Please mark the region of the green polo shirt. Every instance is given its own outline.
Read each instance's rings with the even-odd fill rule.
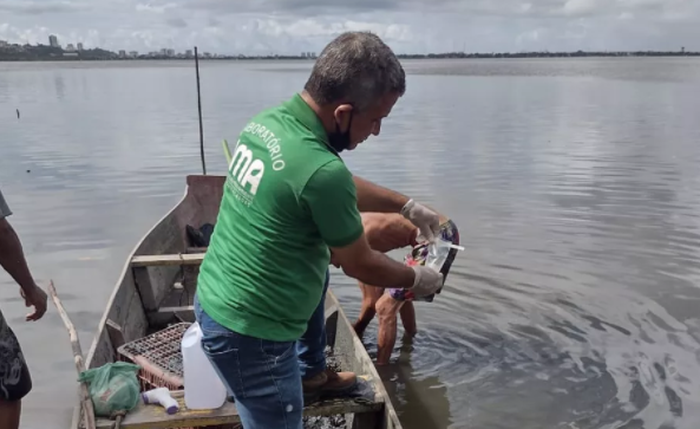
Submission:
[[[291,341],[299,339],[306,329],[308,321],[320,301],[327,268],[330,262],[329,247],[343,247],[355,241],[363,232],[353,178],[343,161],[328,144],[327,135],[318,117],[298,94],[278,106],[261,112],[246,125],[240,135],[230,163],[216,226],[200,270],[197,289],[198,298],[203,309],[218,323],[238,333],[274,341]]]

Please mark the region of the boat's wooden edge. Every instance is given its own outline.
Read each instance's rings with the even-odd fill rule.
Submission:
[[[190,194],[189,175],[186,180],[188,184],[180,200],[166,213],[157,220],[141,238],[131,250],[125,262],[106,305],[86,357],[85,362],[86,368],[90,368],[93,359],[101,337],[106,327],[110,311],[113,306],[119,290],[132,267],[132,260],[141,246],[151,235],[154,230],[186,201]],[[80,429],[82,418],[82,407],[77,403],[73,415],[73,421],[71,425],[71,429]]]
[[[305,407],[304,416],[324,416],[354,414],[356,419],[365,417],[374,422],[371,417],[372,413],[392,414],[393,408],[387,395],[381,380],[375,370],[372,362],[358,338],[355,334],[353,342],[356,352],[352,358],[363,362],[364,372],[357,375],[371,384],[374,395],[374,401],[356,401],[351,398],[341,398],[333,400],[328,400]],[[162,408],[155,406],[149,406],[139,403],[136,409],[131,411],[120,426],[126,429],[188,427],[197,427],[240,423],[234,404],[226,403],[221,409],[183,412],[173,416],[167,415]],[[337,299],[330,289],[328,290],[325,311],[326,320],[332,316],[336,318],[341,314],[345,323],[349,323]],[[96,418],[97,429],[110,429],[115,421],[104,418]],[[173,398],[177,400],[180,406],[180,410],[186,410],[183,400],[183,390],[172,391]],[[80,406],[74,407],[73,428],[80,428]],[[191,306],[171,308],[172,311],[192,311]],[[391,429],[400,429],[399,425],[393,424],[384,427]],[[328,322],[327,326],[330,330],[332,324]]]
[[[143,257],[152,255],[137,255],[138,250],[152,235],[156,228],[184,204],[191,195],[190,175],[188,176],[187,185],[184,194],[179,201],[150,228],[141,238],[129,254],[106,306],[86,358],[86,366],[89,368],[94,358],[96,350],[107,326],[111,309],[115,304],[115,300],[126,277],[134,266],[134,260],[143,267],[151,263],[158,264],[163,264],[163,254],[157,259],[143,259]],[[389,396],[376,369],[363,344],[353,331],[352,340],[355,353],[354,359],[360,360],[366,368],[365,372],[372,381],[377,397],[382,400],[374,403],[383,404],[386,421],[382,428],[389,429],[400,429],[401,425]],[[201,262],[203,252],[193,253],[200,249],[188,248],[185,254],[171,255],[166,255],[166,264],[177,265],[182,265],[184,261],[194,264]],[[337,316],[342,318],[341,324],[352,326],[334,294],[329,290],[326,298],[331,302],[331,307],[337,308]],[[80,429],[82,418],[81,405],[77,404],[74,409],[74,413],[72,425],[72,429]],[[173,262],[174,256],[178,257]]]
[[[395,408],[379,374],[364,345],[353,329],[351,327],[351,333],[353,340],[354,348],[356,351],[356,358],[360,359],[367,362],[365,370],[372,381],[378,394],[382,398],[385,409],[385,418],[391,421],[385,422],[385,428],[390,429],[401,429],[402,427]],[[331,302],[330,306],[334,306],[338,309],[337,314],[340,319],[339,324],[344,324],[352,327],[352,325],[336,296],[329,289],[325,299]]]
[[[80,426],[82,415],[82,404],[79,400],[75,406],[74,404],[71,420],[70,429],[81,429]],[[80,387],[78,386],[76,390],[76,397],[79,398],[80,396]]]
[[[186,201],[189,193],[189,187],[187,187],[184,194],[175,206],[174,206],[164,215],[146,232],[132,249],[127,257],[119,277],[111,294],[102,317],[98,325],[98,329],[89,350],[86,360],[86,367],[89,367],[92,360],[102,332],[106,326],[110,310],[114,304],[114,301],[119,289],[132,266],[132,260],[136,255],[138,249],[150,236],[153,231],[181,205]]]
[[[135,255],[131,257],[131,267],[165,266],[176,265],[194,265],[201,264],[204,257],[204,253],[185,253],[183,254],[146,255]]]
[[[146,405],[141,401],[124,419],[121,423],[121,429],[142,429],[182,427],[196,427],[240,423],[240,419],[234,402],[227,402],[219,408],[211,410],[187,410],[184,401],[184,394],[182,390],[171,392],[171,396],[178,402],[179,408],[177,413],[170,415],[165,412],[164,408],[158,405]],[[347,413],[359,414],[366,413],[373,413],[381,410],[384,405],[382,395],[374,395],[380,401],[357,401],[351,398],[333,399],[304,406],[304,416],[322,416],[343,415]],[[114,421],[107,418],[96,418],[96,429],[111,429]],[[375,390],[379,387],[376,383],[372,383]]]

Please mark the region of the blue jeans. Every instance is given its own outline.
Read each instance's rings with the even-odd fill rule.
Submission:
[[[323,291],[322,297],[316,309],[308,322],[307,329],[300,339],[297,342],[297,352],[299,360],[300,371],[303,379],[310,378],[325,370],[326,366],[325,350],[326,344],[325,315],[325,297],[329,284],[329,271],[327,271]]]
[[[203,311],[195,294],[194,311],[202,331],[202,348],[236,402],[238,412],[245,429],[303,429],[303,393],[295,342],[278,342],[260,339],[236,333],[219,324]]]
[[[245,429],[266,429],[270,428],[291,429],[303,429],[303,399],[302,378],[312,377],[326,368],[325,353],[326,340],[325,323],[325,296],[329,281],[329,275],[327,271],[322,297],[307,326],[307,330],[298,341],[284,342],[270,341],[239,334],[219,324],[203,311],[195,293],[194,304],[194,312],[203,334],[202,345],[205,353],[236,402],[239,415]]]

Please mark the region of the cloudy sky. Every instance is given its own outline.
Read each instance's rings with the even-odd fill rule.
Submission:
[[[86,47],[147,51],[171,48],[181,51],[198,44],[200,50],[231,54],[297,54],[303,51],[319,51],[333,37],[344,30],[370,30],[382,36],[398,53],[417,53],[455,51],[480,52],[538,50],[625,50],[650,49],[677,50],[684,46],[689,50],[700,50],[700,0],[310,0],[0,0],[0,39],[17,43],[48,44],[48,34],[56,34],[61,44],[83,42]]]

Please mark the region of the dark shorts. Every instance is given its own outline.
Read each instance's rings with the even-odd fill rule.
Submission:
[[[21,399],[31,391],[32,387],[32,380],[19,343],[14,333],[5,320],[0,311],[0,401],[16,401]]]

